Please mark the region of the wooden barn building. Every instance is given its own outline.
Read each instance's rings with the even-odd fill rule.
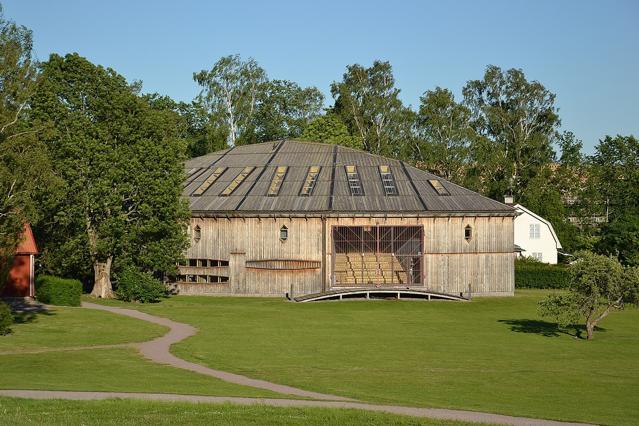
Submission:
[[[33,298],[35,295],[34,276],[35,255],[37,255],[38,251],[31,227],[27,223],[24,227],[22,239],[16,250],[14,255],[6,277],[6,281],[0,293],[0,297],[7,298]]]
[[[398,161],[335,145],[286,140],[231,148],[186,161],[187,178],[183,194],[188,198],[192,215],[189,232],[192,243],[186,254],[187,262],[180,266],[175,285],[180,294],[212,294],[266,296],[292,295],[302,299],[315,295],[349,295],[370,291],[403,294],[461,295],[513,295],[514,284],[513,208]]]

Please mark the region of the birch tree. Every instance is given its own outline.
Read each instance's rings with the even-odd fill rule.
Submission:
[[[334,110],[347,125],[352,134],[362,140],[364,150],[376,154],[388,154],[396,148],[394,144],[401,142],[398,137],[401,132],[399,127],[406,124],[403,104],[399,98],[400,89],[396,88],[391,66],[389,62],[375,61],[369,69],[357,64],[348,66],[341,82],[334,82],[331,86],[331,92],[335,102]]]
[[[560,122],[555,102],[555,95],[548,90],[540,82],[527,80],[522,70],[513,68],[503,72],[498,66],[487,66],[483,79],[469,81],[463,89],[465,104],[471,109],[474,126],[479,135],[488,140],[481,141],[479,146],[472,148],[479,158],[476,164],[478,174],[485,174],[479,178],[485,183],[493,181],[492,188],[487,188],[486,192],[493,197],[501,197],[506,190],[518,196],[527,185],[528,180],[535,176],[540,168],[551,161],[554,155],[552,144],[555,140]],[[492,161],[489,165],[482,161],[482,157],[488,157]],[[486,154],[485,148],[492,152]]]
[[[243,62],[239,55],[229,55],[218,60],[209,71],[205,70],[193,74],[193,78],[202,88],[197,100],[207,109],[213,122],[223,129],[228,143],[231,147],[242,143],[242,137],[251,124],[256,108],[258,95],[262,85],[267,79],[266,73],[252,57]]]

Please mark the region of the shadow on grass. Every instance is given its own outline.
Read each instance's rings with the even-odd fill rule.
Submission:
[[[50,316],[55,314],[47,309],[45,306],[35,302],[26,302],[26,301],[17,299],[15,300],[7,301],[12,311],[15,324],[21,324],[33,322],[37,317],[39,315],[43,315]]]
[[[562,335],[566,335],[581,339],[585,339],[586,331],[585,326],[575,324],[565,327],[561,327],[557,324],[540,320],[522,319],[511,320],[498,320],[498,322],[506,324],[510,326],[511,331],[521,333],[537,334],[548,337],[558,337]],[[606,328],[596,327],[596,332],[605,332]]]

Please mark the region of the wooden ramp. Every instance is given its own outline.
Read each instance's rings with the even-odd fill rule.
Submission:
[[[369,288],[353,288],[335,289],[320,293],[310,294],[292,298],[294,302],[306,302],[328,300],[338,300],[362,298],[367,299],[384,299],[388,298],[403,299],[442,300],[469,301],[470,299],[461,295],[455,295],[426,290],[410,288],[398,288],[394,287],[384,288]]]

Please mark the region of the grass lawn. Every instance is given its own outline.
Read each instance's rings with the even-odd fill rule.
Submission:
[[[0,389],[84,390],[175,393],[217,395],[281,397],[280,394],[244,387],[179,369],[147,361],[133,348],[119,348],[76,350],[62,350],[71,347],[126,343],[149,340],[165,333],[167,328],[139,320],[101,311],[77,308],[55,307],[50,312],[38,314],[12,326],[13,334],[0,337]],[[37,353],[19,353],[25,351],[61,349],[57,351]]]
[[[613,314],[602,323],[604,329],[596,332],[594,341],[588,342],[560,332],[536,316],[536,302],[546,294],[540,290],[519,291],[514,298],[475,299],[472,303],[391,301],[379,302],[352,301],[297,304],[278,299],[194,297],[175,297],[154,305],[136,305],[140,310],[194,325],[201,330],[197,335],[172,347],[178,356],[213,367],[311,390],[353,397],[361,400],[408,405],[458,408],[515,415],[622,425],[636,424],[639,414],[639,310],[633,308]]]
[[[24,400],[11,398],[0,398],[0,413],[5,424],[62,425],[120,425],[125,424],[148,425],[173,425],[177,424],[200,425],[309,425],[363,425],[432,426],[436,425],[453,426],[472,425],[467,423],[427,419],[419,419],[382,413],[375,413],[353,410],[310,408],[278,408],[263,406],[243,406],[227,404],[222,405],[115,400],[99,401]]]
[[[49,311],[25,317],[19,317],[17,324],[12,325],[12,333],[5,336],[0,336],[0,353],[79,346],[104,345],[146,341],[162,335],[168,331],[165,327],[131,318],[100,311],[69,307],[52,307]]]

